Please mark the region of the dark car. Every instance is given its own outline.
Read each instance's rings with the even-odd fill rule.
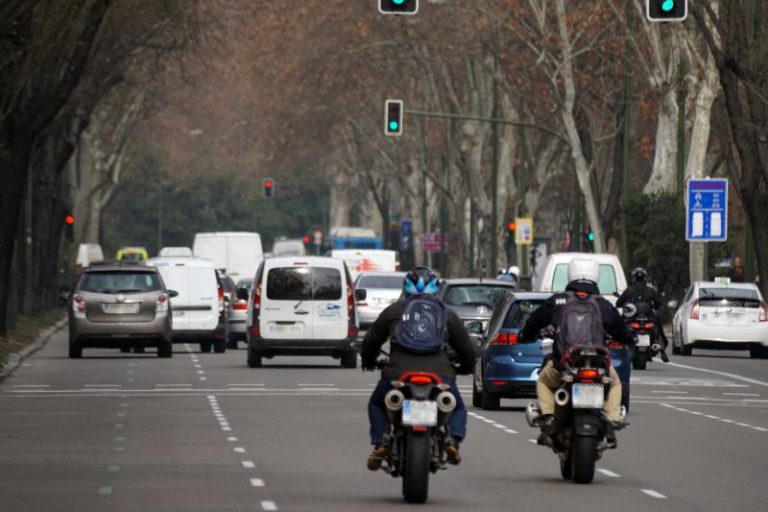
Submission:
[[[532,342],[520,342],[518,336],[530,314],[550,297],[552,293],[537,293],[521,292],[507,295],[496,308],[486,333],[481,339],[480,354],[473,373],[473,405],[488,410],[499,409],[501,398],[528,398],[536,396],[536,383],[545,355],[551,351],[551,345],[539,339]]]
[[[502,301],[507,294],[516,290],[514,283],[507,281],[492,279],[485,279],[466,278],[462,279],[450,279],[445,281],[439,289],[438,296],[448,308],[452,309],[459,317],[478,346],[480,342],[480,337],[486,330],[494,310]]]

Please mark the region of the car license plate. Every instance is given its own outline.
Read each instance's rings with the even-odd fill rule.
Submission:
[[[638,338],[637,346],[642,347],[646,347],[650,346],[650,336],[646,334],[640,334],[636,337]]]
[[[409,426],[437,426],[437,402],[433,401],[423,401],[405,400],[402,412],[402,424]]]
[[[140,307],[140,303],[104,303],[103,306],[103,311],[108,314],[135,314],[139,312]]]
[[[604,399],[604,386],[601,384],[581,384],[577,383],[572,385],[572,404],[574,408],[581,409],[599,409],[603,407]]]

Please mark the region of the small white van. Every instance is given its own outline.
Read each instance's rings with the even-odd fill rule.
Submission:
[[[323,257],[286,257],[266,259],[259,269],[250,295],[247,321],[248,357],[248,367],[255,368],[262,367],[262,357],[271,358],[277,355],[325,355],[339,359],[343,368],[355,368],[357,364],[357,353],[353,346],[357,336],[358,327],[352,280],[344,262],[338,259]]]
[[[596,261],[600,267],[598,286],[602,295],[612,303],[615,304],[619,295],[626,289],[627,285],[626,277],[620,261],[616,255],[604,253],[556,253],[549,256],[543,273],[536,290],[544,292],[563,292],[568,284],[568,265],[574,259],[584,259]]]
[[[104,261],[104,257],[102,249],[99,244],[91,243],[83,243],[78,246],[77,258],[76,259],[76,264],[83,268],[87,267],[94,262]]]
[[[177,291],[178,295],[170,300],[172,316],[172,334],[173,342],[199,342],[201,352],[210,352],[212,347],[218,354],[226,351],[226,318],[223,305],[223,289],[213,262],[209,260],[190,257],[159,257],[147,260],[146,264],[157,268],[167,288]]]
[[[194,256],[211,260],[217,269],[222,269],[236,282],[240,279],[254,277],[259,265],[264,258],[261,238],[258,233],[246,232],[215,232],[211,233],[199,233],[195,235],[192,250]]]
[[[357,279],[358,275],[362,272],[394,272],[399,271],[399,266],[397,260],[397,252],[392,250],[374,249],[335,249],[331,251],[331,257],[343,259],[348,267],[353,281]]]

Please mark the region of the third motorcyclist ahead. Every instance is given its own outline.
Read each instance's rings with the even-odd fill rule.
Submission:
[[[521,335],[521,341],[531,341],[536,339],[541,330],[551,325],[559,330],[553,348],[552,359],[546,363],[539,373],[536,387],[538,400],[542,415],[540,421],[542,432],[538,442],[545,444],[551,432],[555,408],[555,392],[562,384],[561,373],[563,369],[561,359],[565,354],[566,346],[579,344],[606,345],[605,333],[609,334],[613,339],[627,345],[634,344],[634,337],[627,329],[622,317],[613,305],[601,296],[597,283],[599,276],[599,266],[595,261],[584,259],[573,259],[568,266],[568,284],[564,292],[555,294],[532,313],[526,322]],[[606,437],[614,446],[616,442],[614,430],[620,428],[621,386],[620,378],[614,368],[610,367],[610,381],[608,396],[604,403],[603,412],[610,424]],[[564,332],[578,332],[581,325],[574,327],[575,320],[591,331],[590,340],[566,340],[560,334]]]
[[[375,447],[368,460],[368,468],[375,471],[380,467],[389,450],[385,435],[389,421],[384,401],[386,393],[393,388],[392,381],[398,380],[404,372],[413,371],[433,372],[438,375],[450,388],[456,399],[457,404],[447,423],[448,437],[446,449],[448,463],[456,464],[460,463],[459,444],[466,435],[467,412],[456,384],[456,370],[445,350],[444,343],[450,344],[460,361],[459,372],[471,373],[475,360],[475,348],[457,314],[446,308],[437,297],[439,278],[429,267],[417,267],[406,274],[404,281],[403,298],[387,307],[380,315],[368,331],[362,343],[362,369],[374,371],[382,345],[389,339],[390,343],[389,361],[382,369],[381,378],[373,392],[368,405],[371,442]],[[442,318],[442,325],[425,325],[419,322],[419,317]],[[442,313],[435,315],[418,315],[420,305]],[[424,337],[421,333],[432,333]]]
[[[638,267],[631,271],[631,284],[622,294],[617,301],[616,306],[618,308],[630,303],[636,306],[645,305],[646,311],[654,320],[655,326],[654,328],[662,343],[662,348],[660,354],[662,361],[669,362],[666,350],[668,346],[668,340],[664,332],[663,327],[658,318],[656,312],[662,305],[661,299],[657,291],[652,287],[647,285],[646,281],[648,273],[645,269]]]

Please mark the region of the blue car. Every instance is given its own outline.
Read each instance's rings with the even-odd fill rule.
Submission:
[[[536,380],[546,354],[552,351],[547,347],[542,347],[542,340],[522,343],[517,339],[530,314],[551,297],[552,293],[508,293],[495,309],[479,349],[480,353],[473,372],[473,387],[472,402],[474,406],[487,410],[499,410],[501,398],[536,398]],[[620,344],[612,341],[610,348],[612,363],[620,377],[622,384],[622,403],[629,411],[629,384],[631,369],[631,353]]]

